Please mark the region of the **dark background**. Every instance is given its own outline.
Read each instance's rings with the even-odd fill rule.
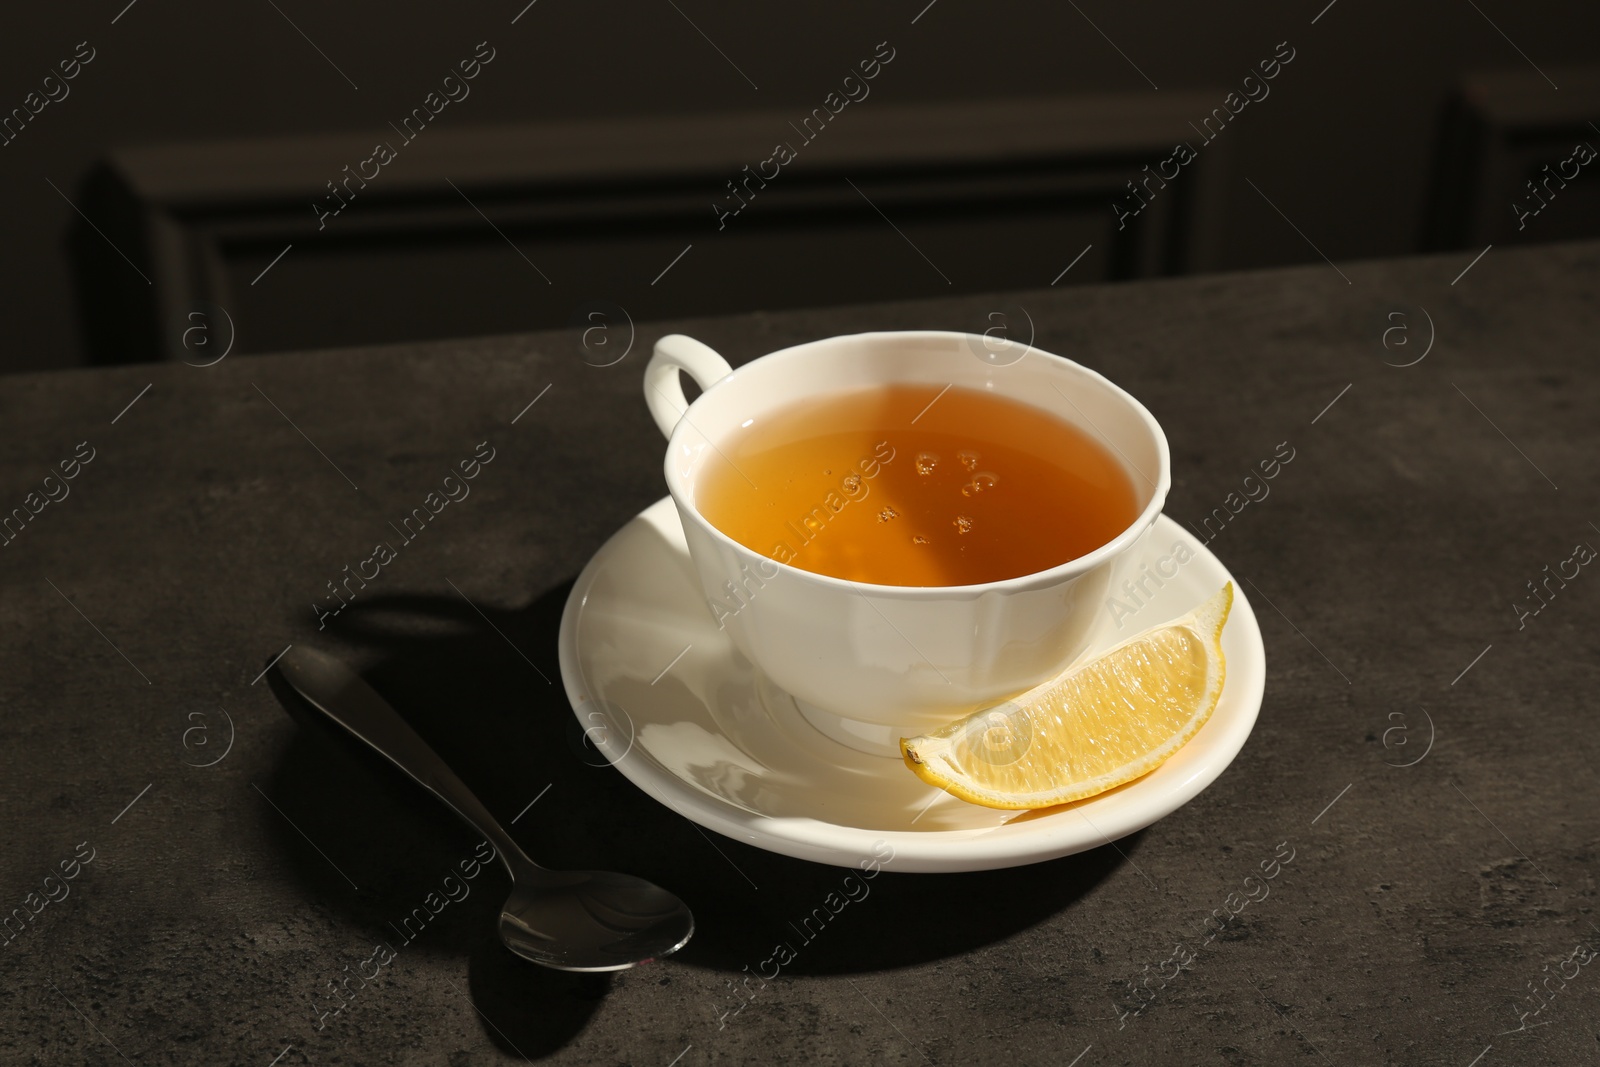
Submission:
[[[498,50],[468,99],[439,116],[440,128],[633,117],[668,135],[688,118],[763,110],[804,114],[882,39],[898,52],[859,110],[1033,97],[1110,98],[1198,91],[1217,102],[1285,39],[1298,51],[1262,103],[1249,107],[1225,133],[1232,158],[1216,180],[1216,248],[1202,269],[1240,269],[1317,259],[1308,239],[1336,262],[1419,251],[1440,189],[1471,180],[1437,163],[1445,105],[1473,71],[1505,70],[1569,101],[1579,88],[1569,67],[1595,59],[1600,9],[1575,3],[1427,2],[1380,6],[1355,0],[1283,4],[933,3],[787,5],[770,8],[708,0],[617,3],[540,0],[510,25],[525,0],[410,7],[269,0],[213,5],[101,1],[13,8],[0,39],[0,109],[10,109],[83,39],[98,51],[63,101],[49,105],[0,155],[0,197],[8,219],[0,263],[7,334],[0,370],[43,369],[138,355],[137,336],[171,326],[85,286],[80,275],[130,270],[91,234],[78,234],[88,267],[75,263],[69,238],[84,225],[53,183],[107,231],[121,235],[114,212],[87,186],[93,167],[117,147],[380,130],[407,112],[481,39]],[[1046,283],[1085,243],[1066,226],[1025,236],[1040,263],[1009,263],[986,245],[987,220],[932,237],[914,213],[901,227],[951,279],[948,286],[885,227],[832,286],[824,282],[843,253],[827,245],[725,263],[709,207],[697,207],[685,230],[651,242],[584,241],[581,227],[558,247],[541,248],[537,233],[513,230],[519,249],[560,283],[546,286],[506,245],[485,234],[478,277],[507,279],[470,308],[427,272],[450,273],[455,249],[317,260],[303,255],[308,239],[277,269],[278,296],[236,308],[241,351],[561,326],[584,299],[611,299],[637,318],[979,291]],[[1594,212],[1571,207],[1519,237],[1579,237],[1593,227]],[[667,291],[648,282],[687,240],[700,242]],[[277,244],[240,253],[237,288],[269,261]],[[1099,250],[1067,282],[1105,279],[1091,264]],[[1245,180],[1250,180],[1305,233],[1297,234]],[[335,157],[315,172],[333,175],[352,157]],[[763,159],[765,143],[752,143],[745,160]],[[391,165],[398,191],[408,160]],[[306,206],[325,190],[307,181]]]

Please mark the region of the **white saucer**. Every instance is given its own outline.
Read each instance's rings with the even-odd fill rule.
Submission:
[[[1225,689],[1210,721],[1177,754],[1148,776],[1082,802],[1034,812],[1002,811],[971,805],[921,782],[898,760],[862,753],[829,739],[800,717],[791,700],[771,688],[714,623],[700,589],[672,500],[664,497],[628,523],[599,550],[578,578],[562,614],[558,659],[566,692],[589,739],[626,777],[655,799],[709,830],[788,856],[848,867],[893,848],[892,871],[948,872],[1000,868],[1037,862],[1091,849],[1151,824],[1190,800],[1220,775],[1241,749],[1258,715],[1265,681],[1265,652],[1255,616],[1238,582],[1223,639],[1227,668]],[[1169,555],[1176,543],[1186,544],[1194,557],[1118,627],[1106,609],[1087,656],[1191,609],[1233,578],[1217,558],[1165,515],[1132,550],[1132,573]]]

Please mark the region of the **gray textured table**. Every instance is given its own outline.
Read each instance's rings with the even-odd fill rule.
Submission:
[[[673,323],[739,361],[800,340],[872,328],[986,329],[1005,311],[1014,333],[1103,370],[1150,405],[1173,442],[1172,516],[1199,526],[1257,603],[1271,670],[1258,728],[1233,766],[1191,805],[1113,847],[1021,870],[947,876],[885,874],[752,1001],[732,988],[836,883],[841,873],[707,836],[580,755],[555,671],[555,627],[570,580],[609,534],[660,494],[661,443],[638,393],[645,353],[665,327],[641,325],[630,356],[570,333],[10,378],[0,383],[0,508],[24,507],[0,551],[0,907],[12,911],[0,947],[0,1059],[7,1063],[476,1063],[518,1058],[607,1063],[1404,1064],[1594,1063],[1600,1032],[1600,967],[1588,966],[1600,830],[1594,762],[1600,581],[1575,547],[1600,544],[1596,470],[1600,245],[1491,251],[1455,282],[1467,256],[1328,266],[1147,284]],[[695,908],[701,930],[680,957],[611,978],[558,976],[511,959],[491,932],[505,882],[497,869],[453,879],[476,842],[429,798],[349,744],[294,724],[257,675],[290,642],[322,643],[363,666],[537,854],[560,866],[612,865],[671,886]],[[495,458],[320,634],[313,604],[486,439]],[[1284,441],[1295,451],[1263,496],[1243,479]],[[438,914],[409,941],[397,927],[424,904]],[[1207,916],[1243,909],[1208,941]],[[1268,882],[1245,879],[1291,853]]]

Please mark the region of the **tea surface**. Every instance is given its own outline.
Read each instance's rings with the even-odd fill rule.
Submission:
[[[896,384],[819,396],[761,417],[719,443],[697,482],[697,507],[716,528],[755,552],[806,570],[849,580],[885,585],[942,586],[975,584],[1026,575],[1065,563],[1105,544],[1125,529],[1138,515],[1137,497],[1121,463],[1092,436],[1042,410],[992,393],[967,388]]]

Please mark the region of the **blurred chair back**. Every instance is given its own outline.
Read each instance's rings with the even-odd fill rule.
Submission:
[[[1042,287],[1200,271],[1215,263],[1218,179],[1227,168],[1226,137],[1170,183],[1148,179],[1222,93],[1202,91],[906,107],[866,98],[833,116],[825,109],[493,127],[406,126],[360,133],[126,148],[113,154],[85,188],[85,212],[139,266],[140,280],[99,235],[80,225],[74,255],[97,362],[210,358],[226,343],[253,352],[505,333],[582,324],[591,307],[614,307],[637,320]],[[1141,204],[1138,214],[1119,219],[1115,204]]]
[[[1424,252],[1482,248],[1487,245],[1600,238],[1600,67],[1500,71],[1469,76],[1446,103],[1440,127],[1422,240]]]

